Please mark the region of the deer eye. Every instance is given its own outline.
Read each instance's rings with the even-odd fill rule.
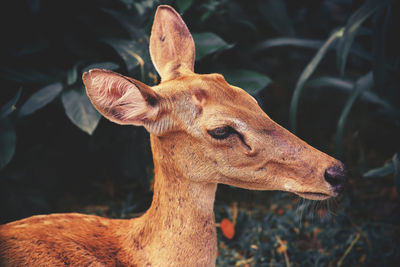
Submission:
[[[236,132],[232,127],[228,126],[223,126],[225,127],[219,127],[212,130],[209,130],[207,131],[209,135],[215,139],[221,140],[224,139],[228,138],[230,135],[236,133]]]

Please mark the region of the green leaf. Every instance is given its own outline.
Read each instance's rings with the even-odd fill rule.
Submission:
[[[305,87],[324,87],[326,86],[339,88],[348,91],[352,90],[354,86],[354,82],[352,81],[345,80],[341,78],[326,76],[322,76],[324,77],[319,77],[309,81],[305,84]]]
[[[279,0],[261,0],[259,5],[259,9],[263,16],[271,25],[275,30],[284,35],[293,36],[294,34],[294,28],[292,22],[289,17],[287,11],[285,1]]]
[[[394,167],[394,182],[397,192],[398,195],[400,195],[400,160],[398,154],[396,153],[392,158],[393,165]]]
[[[129,72],[133,71],[135,68],[140,67],[141,77],[141,81],[145,82],[144,81],[145,77],[145,73],[144,66],[147,59],[147,51],[145,52],[142,45],[141,45],[136,41],[132,40],[112,39],[106,39],[105,41],[115,49],[124,61],[126,65]]]
[[[27,3],[31,11],[34,15],[38,15],[38,14],[40,11],[41,5],[41,1],[39,0],[28,0]]]
[[[213,12],[214,11],[208,10],[204,12],[203,13],[200,19],[200,23],[201,21],[202,23],[206,21],[213,13]]]
[[[227,43],[221,38],[217,35],[213,33],[209,32],[205,32],[203,33],[192,33],[193,37],[196,47],[196,60],[200,60],[204,57],[215,52],[224,50],[229,49],[233,47],[233,45]]]
[[[372,169],[363,174],[364,179],[365,178],[384,177],[393,174],[394,182],[398,195],[400,192],[400,161],[399,157],[397,153],[395,153],[394,156],[381,167]]]
[[[20,87],[16,95],[7,103],[0,108],[0,120],[6,117],[15,110],[16,110],[15,104],[16,104],[20,97],[22,90]]]
[[[82,130],[86,132],[91,135],[96,128],[100,120],[101,116],[93,106],[88,97],[83,87],[81,87],[76,90],[72,89],[67,91],[62,94],[62,102],[66,113],[69,119],[77,126]]]
[[[392,161],[389,161],[385,163],[384,166],[377,168],[372,169],[363,174],[363,177],[366,178],[382,177],[387,176],[394,173],[394,166]]]
[[[276,47],[289,46],[299,47],[313,49],[319,49],[325,42],[325,41],[305,39],[288,37],[279,37],[277,38],[272,38],[261,42],[257,44],[251,49],[251,53],[257,53],[264,50]],[[369,52],[365,51],[362,46],[357,46],[353,45],[349,52],[350,53],[364,60],[372,61],[373,59]],[[337,43],[339,42],[334,42],[329,49],[337,49]],[[395,69],[386,63],[385,68],[391,70]],[[359,34],[360,36],[360,31]]]
[[[316,78],[306,83],[305,87],[334,87],[343,90],[347,92],[351,92],[353,90],[355,82],[336,77],[324,76],[322,77]],[[387,100],[383,99],[372,91],[368,90],[361,93],[361,99],[370,103],[376,104],[384,111],[395,117],[400,118],[400,110],[395,107],[390,103]]]
[[[178,8],[180,13],[182,14],[192,5],[193,1],[194,0],[176,0],[176,4]]]
[[[45,106],[56,98],[62,90],[64,86],[60,83],[53,83],[43,88],[36,92],[32,95],[30,97],[22,106],[19,111],[18,116],[20,117],[25,116],[31,114],[41,108]]]
[[[353,13],[347,22],[343,35],[339,42],[337,52],[337,65],[342,76],[344,73],[346,63],[349,52],[355,37],[360,27],[365,20],[370,16],[379,8],[391,2],[387,0],[366,0],[360,8]]]
[[[1,146],[0,153],[0,169],[4,168],[11,160],[15,152],[16,144],[16,134],[14,128],[11,123],[8,119],[4,119],[0,121],[0,148]]]
[[[78,63],[73,66],[73,68],[68,71],[67,74],[66,84],[69,86],[73,84],[77,81],[78,77],[78,67],[80,64]]]
[[[89,65],[84,68],[83,68],[82,72],[86,72],[90,70],[91,69],[97,68],[98,69],[103,69],[112,70],[114,71],[120,68],[120,67],[117,63],[111,62],[99,62],[101,63],[97,63],[91,64]]]
[[[158,1],[150,0],[144,0],[140,1],[134,0],[133,1],[131,0],[131,1],[135,7],[140,16],[144,16],[144,15],[148,10],[153,9],[153,6],[158,3]]]
[[[42,83],[51,82],[52,78],[46,74],[43,74],[35,70],[30,69],[20,70],[15,70],[4,66],[0,66],[0,71],[4,79],[9,80],[20,82],[26,84]]]
[[[280,37],[276,38],[272,38],[261,42],[257,44],[254,48],[255,52],[275,47],[288,46],[305,47],[303,48],[319,49],[324,43],[324,41],[316,40],[305,39],[286,37]]]
[[[17,57],[23,57],[31,55],[39,52],[44,50],[44,49],[48,48],[49,44],[48,40],[42,39],[38,39],[36,40],[32,39],[25,43],[24,42],[24,46],[20,48],[15,52]]]
[[[379,90],[384,91],[384,85],[386,78],[386,74],[387,76],[385,65],[386,65],[385,54],[385,37],[387,33],[387,29],[389,28],[390,18],[391,13],[389,8],[386,8],[386,10],[382,10],[375,15],[373,27],[372,50],[373,62],[372,60],[373,65],[374,81],[375,87]]]
[[[360,78],[356,83],[351,93],[348,98],[338,121],[337,126],[335,146],[335,153],[338,158],[341,154],[342,141],[345,127],[348,116],[355,101],[362,92],[371,89],[373,85],[373,74],[374,73],[370,72]]]
[[[223,72],[225,78],[230,84],[234,85],[243,89],[247,92],[252,95],[257,95],[261,90],[265,88],[270,84],[271,80],[268,76],[255,71],[249,70],[228,70]]]
[[[296,130],[297,111],[299,99],[304,85],[309,78],[313,73],[322,59],[328,51],[331,45],[337,38],[341,37],[343,33],[343,29],[340,29],[333,32],[326,42],[322,45],[315,55],[305,68],[301,74],[296,84],[291,101],[289,118],[290,124],[290,129],[294,134]]]

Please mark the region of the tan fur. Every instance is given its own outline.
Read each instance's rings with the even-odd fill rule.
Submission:
[[[92,70],[82,76],[92,103],[107,118],[119,124],[143,125],[150,133],[155,169],[154,195],[152,205],[142,217],[129,220],[118,220],[78,214],[56,214],[32,217],[0,226],[0,266],[215,266],[217,245],[213,206],[217,184],[222,183],[249,189],[287,191],[315,199],[328,198],[337,194],[330,184],[325,181],[324,173],[327,168],[341,165],[338,161],[310,146],[271,120],[262,110],[251,96],[241,89],[230,85],[218,74],[199,75],[193,72],[194,46],[192,37],[178,14],[170,6],[160,6],[156,14],[150,44],[151,57],[162,78],[162,83],[152,88],[133,79],[106,70]],[[228,125],[237,132],[222,140],[215,140],[208,131]],[[304,195],[304,193],[318,193],[322,195]]]

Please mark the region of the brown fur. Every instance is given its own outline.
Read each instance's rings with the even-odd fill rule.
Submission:
[[[156,14],[150,42],[151,58],[162,78],[162,83],[152,88],[133,79],[106,70],[92,70],[82,76],[89,96],[95,107],[107,118],[119,124],[143,125],[150,133],[155,169],[154,195],[152,205],[142,217],[129,220],[116,220],[81,214],[59,214],[36,216],[0,226],[0,266],[215,266],[217,245],[213,206],[217,184],[222,183],[249,189],[289,191],[312,199],[328,198],[338,194],[324,178],[325,170],[330,167],[341,167],[341,163],[310,146],[271,120],[262,110],[253,98],[241,89],[230,85],[218,74],[199,75],[193,72],[194,54],[193,40],[186,26],[179,16],[170,6],[160,6]],[[217,140],[208,133],[211,129],[228,126],[236,131],[223,140]]]

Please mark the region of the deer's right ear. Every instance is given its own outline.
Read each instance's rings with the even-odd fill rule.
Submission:
[[[154,19],[150,40],[150,53],[153,64],[163,80],[168,80],[175,77],[181,72],[194,71],[195,53],[195,47],[193,39],[186,25],[178,13],[171,7],[167,5],[160,5],[157,9]]]
[[[155,121],[159,113],[161,97],[156,94],[150,87],[138,81],[107,70],[94,69],[84,73],[82,78],[88,95],[91,101],[98,111],[108,119],[116,123],[125,125],[129,124],[141,126],[145,126]]]

